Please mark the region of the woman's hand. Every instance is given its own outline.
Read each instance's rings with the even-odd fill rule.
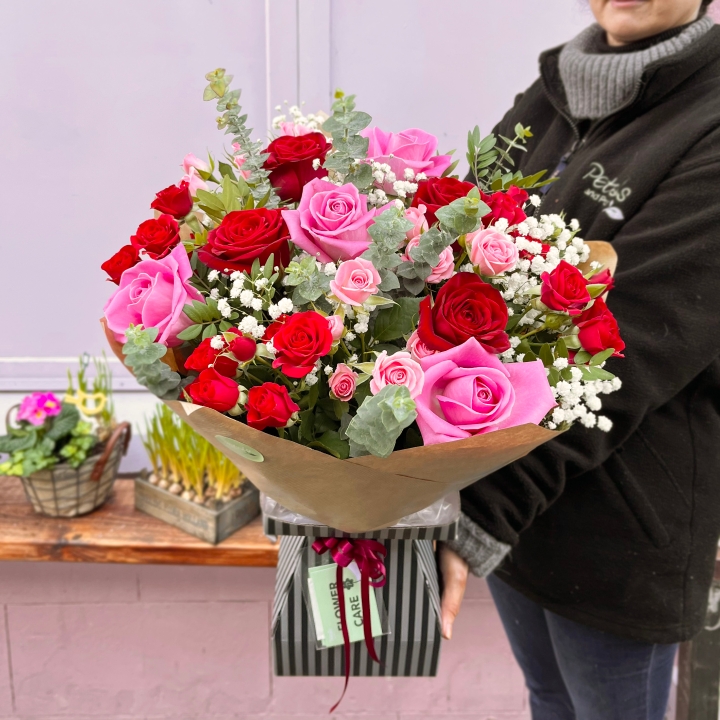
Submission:
[[[443,591],[441,607],[441,628],[443,637],[449,640],[452,635],[452,629],[455,619],[459,612],[465,591],[468,574],[468,564],[444,543],[439,544],[439,563],[443,581]]]

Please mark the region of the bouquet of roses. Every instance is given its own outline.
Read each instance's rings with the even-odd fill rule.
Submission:
[[[229,76],[219,69],[209,74],[204,99],[217,101],[219,127],[232,136],[232,149],[222,161],[186,156],[181,181],[159,192],[151,205],[157,216],[142,223],[129,242],[102,266],[119,287],[104,307],[108,337],[136,377],[231,458],[252,481],[289,508],[347,530],[365,530],[396,520],[516,459],[577,421],[607,431],[612,422],[600,414],[602,396],[621,385],[602,365],[625,348],[616,322],[602,298],[612,285],[613,253],[604,243],[594,251],[578,235],[578,223],[556,215],[534,217],[540,196],[528,193],[548,183],[542,172],[527,178],[512,170],[512,151],[522,151],[531,131],[518,124],[514,139],[469,133],[468,160],[480,187],[454,177],[452,156],[437,154],[437,138],[417,128],[395,134],[370,127],[371,117],[355,109],[354,97],[336,93],[332,116],[279,116],[273,125],[281,133],[266,146],[252,139]]]

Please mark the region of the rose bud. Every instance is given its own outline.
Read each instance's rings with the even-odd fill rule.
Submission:
[[[257,346],[255,341],[251,338],[243,336],[238,336],[229,343],[230,352],[242,363],[250,361],[255,355]]]

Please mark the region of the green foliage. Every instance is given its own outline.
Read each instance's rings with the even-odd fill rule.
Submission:
[[[81,420],[80,412],[73,404],[62,402],[59,415],[47,418],[42,426],[35,426],[23,420],[16,426],[9,426],[7,435],[0,437],[0,453],[6,453],[10,457],[0,465],[0,475],[28,476],[43,469],[50,469],[64,460],[75,469],[86,460],[89,453],[97,444],[98,439],[93,430],[91,423]]]
[[[324,167],[339,179],[355,184],[359,190],[364,190],[372,184],[372,169],[366,162],[356,162],[366,158],[369,140],[360,136],[359,132],[370,124],[372,118],[367,114],[355,110],[355,95],[346,96],[339,89],[335,94],[336,99],[332,107],[333,113],[323,124],[323,131],[331,133],[333,140],[333,152],[327,155]]]
[[[262,152],[263,142],[250,140],[252,129],[246,127],[247,115],[241,115],[242,109],[238,101],[241,93],[240,89],[229,91],[232,75],[226,75],[224,68],[219,68],[205,76],[210,84],[204,89],[203,99],[207,101],[217,100],[217,111],[222,114],[217,119],[218,129],[224,129],[226,134],[232,135],[232,142],[238,144],[241,152],[245,155],[244,172],[249,172],[249,177],[235,179],[232,167],[224,163],[220,170],[223,179],[222,194],[213,196],[223,205],[221,209],[217,207],[218,201],[211,201],[208,196],[213,194],[198,192],[198,198],[201,202],[201,206],[212,218],[217,220],[219,211],[230,212],[229,206],[237,210],[248,206],[248,198],[251,202],[248,207],[263,206],[274,208],[278,206],[279,200],[268,179],[269,172],[262,167],[268,156]],[[214,215],[207,210],[206,205],[215,203]]]
[[[416,327],[419,314],[419,305],[422,299],[411,297],[401,297],[396,299],[396,304],[386,309],[384,308],[379,311],[375,319],[372,332],[374,340],[379,343],[385,343],[409,335]]]
[[[445,227],[459,234],[465,234],[477,230],[480,225],[481,218],[490,212],[490,207],[481,200],[480,192],[477,188],[473,188],[466,197],[457,199],[446,206],[439,208],[436,212],[436,216]]]
[[[125,356],[125,363],[133,372],[137,381],[146,387],[154,394],[161,398],[175,399],[182,380],[181,376],[160,360],[166,355],[167,349],[164,345],[154,342],[158,334],[158,328],[145,328],[131,325],[126,332],[127,341],[123,346],[123,352]]]
[[[393,452],[396,442],[403,430],[414,422],[417,416],[416,407],[407,387],[396,385],[387,385],[376,395],[367,398],[358,409],[357,413],[346,428],[346,434],[350,442],[350,456],[355,457],[367,454],[371,454],[381,457],[387,457]]]
[[[285,281],[287,285],[295,288],[292,297],[293,303],[298,306],[302,306],[319,299],[329,292],[331,278],[318,268],[316,260],[312,257],[306,257],[298,261],[294,261],[289,264]]]

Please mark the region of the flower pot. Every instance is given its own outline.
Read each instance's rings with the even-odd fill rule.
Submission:
[[[248,481],[244,482],[242,495],[213,509],[192,502],[150,483],[145,475],[135,478],[135,508],[159,519],[211,544],[217,544],[250,522],[260,514],[259,491]]]
[[[127,451],[131,435],[131,426],[125,422],[118,425],[99,453],[91,455],[77,470],[64,463],[47,470],[43,470],[21,479],[26,495],[36,512],[52,517],[73,517],[89,513],[101,506],[108,498],[118,471],[121,458]]]

